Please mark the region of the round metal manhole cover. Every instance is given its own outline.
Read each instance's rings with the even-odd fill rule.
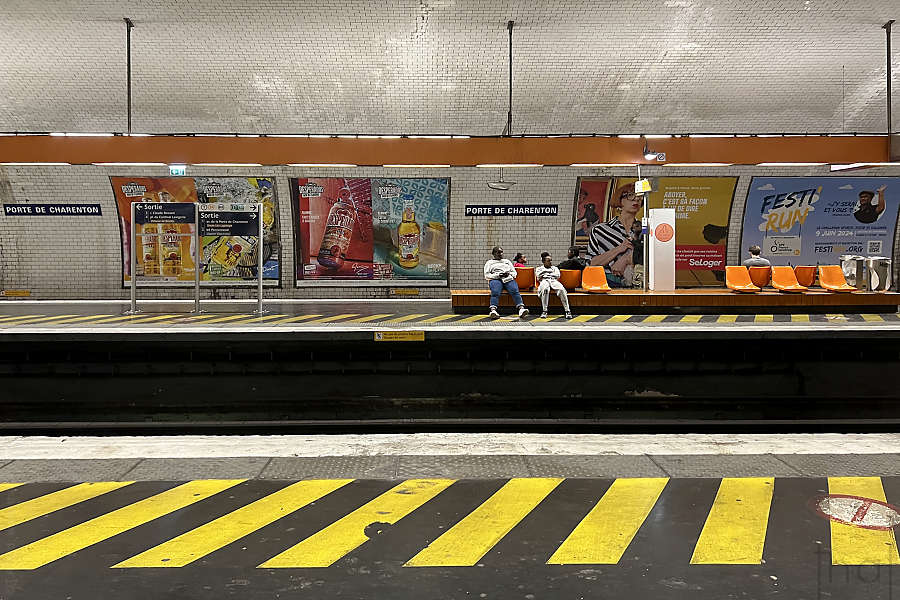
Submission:
[[[857,496],[837,494],[832,494],[814,498],[813,508],[822,516],[833,521],[866,529],[881,530],[888,530],[900,524],[900,510],[886,502]]]

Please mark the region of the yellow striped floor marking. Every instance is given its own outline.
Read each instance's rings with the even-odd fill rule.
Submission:
[[[604,321],[604,323],[621,323],[627,321],[632,315],[612,315],[611,317]]]
[[[457,316],[456,314],[445,314],[441,315],[422,320],[421,323],[434,323],[444,321],[453,318]]]
[[[473,566],[542,501],[552,491],[564,480],[556,478],[515,478],[510,480],[486,501],[408,561],[404,566],[413,567],[446,566]]]
[[[826,314],[825,316],[827,320],[847,320],[847,319],[846,315],[842,314]]]
[[[0,510],[0,531],[53,512],[132,484],[134,482],[110,482],[82,483],[17,504]]]
[[[30,314],[28,315],[8,316],[0,318],[0,325],[7,324],[17,321],[27,319],[46,316],[42,314]]]
[[[215,318],[219,316],[219,313],[210,313],[206,314],[195,314],[188,316],[183,320],[186,322],[201,321],[203,320]]]
[[[261,564],[259,568],[327,567],[369,540],[364,530],[375,522],[394,523],[421,506],[452,484],[456,480],[448,479],[411,479],[400,484],[290,548]]]
[[[102,319],[113,316],[109,314],[99,314],[95,315],[91,315],[83,316],[57,321],[54,322],[54,325],[60,324],[75,323],[82,323]]]
[[[66,556],[204,499],[240,483],[245,479],[231,480],[207,480],[190,482],[121,508],[0,555],[0,570],[28,570],[38,568]]]
[[[254,317],[232,324],[251,324],[260,323],[282,318],[289,316],[285,314],[270,314],[272,315],[252,316]]]
[[[309,314],[305,315],[298,315],[280,320],[270,322],[271,325],[275,325],[305,321],[309,319],[312,319],[323,316],[320,314]]]
[[[666,315],[650,315],[646,317],[645,317],[643,321],[645,323],[646,323],[657,322],[655,323],[661,322],[665,319]]]
[[[145,318],[137,318],[130,323],[132,324],[141,324],[146,323],[164,321],[179,318],[185,316],[182,314],[162,314],[164,315],[149,316]]]
[[[896,540],[893,530],[873,530],[831,521],[831,549],[833,565],[893,565],[900,564]],[[876,500],[886,501],[881,479],[877,477],[828,477],[829,493],[859,496]]]
[[[468,323],[475,322],[486,319],[490,316],[488,315],[473,315],[460,319],[454,323]]]
[[[117,564],[112,568],[155,567],[183,567],[270,524],[285,516],[294,512],[353,481],[349,479],[331,480],[308,480],[295,483],[256,501]]]
[[[362,323],[379,320],[383,320],[387,317],[391,316],[395,313],[387,313],[383,314],[375,314],[344,321],[344,323]]]
[[[306,324],[313,324],[328,323],[336,321],[347,318],[359,316],[355,313],[347,313],[343,314],[332,315],[312,320],[307,321]]]
[[[587,322],[594,319],[598,317],[600,315],[578,315],[580,316],[576,316],[571,320],[574,322]]]
[[[738,315],[719,315],[716,321],[718,323],[732,323],[736,322]]]
[[[542,322],[548,322],[553,320],[558,319],[562,316],[560,315],[548,315],[548,317],[544,318],[539,317],[535,320],[539,323]]]
[[[80,315],[72,314],[65,315],[61,315],[49,316],[37,318],[32,318],[15,322],[10,325],[17,326],[26,324],[41,323],[45,323],[50,324],[51,321],[61,320],[63,319],[75,317]]]
[[[679,321],[681,323],[699,323],[703,315],[683,315]]]
[[[691,564],[762,564],[763,552],[775,478],[769,477],[753,478],[722,478],[717,494],[693,553]]]
[[[411,321],[424,317],[428,315],[428,313],[423,313],[419,314],[411,314],[402,316],[395,319],[390,319],[386,322],[393,323],[397,323]]]
[[[885,320],[882,315],[872,314],[863,314],[859,316],[861,316],[865,321],[870,322],[884,322]]]
[[[92,324],[101,324],[125,321],[129,321],[129,324],[172,318],[182,316],[178,314],[166,314],[162,315],[146,314],[138,314],[134,315],[126,315],[105,319],[101,319],[93,322]]]
[[[547,562],[547,564],[617,564],[656,502],[669,478],[616,479],[595,506],[573,531]]]
[[[774,316],[770,314],[758,314],[754,316],[754,323],[770,323],[774,322]]]
[[[22,483],[0,483],[0,492],[10,489],[12,489],[20,486],[24,484]]]
[[[254,316],[251,314],[238,314],[232,315],[224,316],[204,321],[199,324],[204,325],[215,323],[220,323],[238,320],[243,319],[251,318]]]
[[[791,314],[791,322],[802,322],[807,323],[811,321],[809,315],[803,314]]]

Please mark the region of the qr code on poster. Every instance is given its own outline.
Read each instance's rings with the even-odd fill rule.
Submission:
[[[867,254],[871,256],[872,255],[880,255],[882,252],[882,240],[871,240],[867,242]]]

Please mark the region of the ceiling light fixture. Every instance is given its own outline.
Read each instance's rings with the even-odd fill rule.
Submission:
[[[328,168],[350,168],[357,167],[357,164],[343,163],[288,163],[287,166],[296,167],[302,167],[315,168],[319,167]]]
[[[599,167],[632,167],[635,165],[631,163],[573,163],[568,166],[573,167],[596,168]]]
[[[719,167],[732,166],[734,163],[720,163],[711,162],[707,163],[667,163],[663,166],[670,167]]]
[[[763,163],[757,163],[756,167],[757,166],[770,167],[790,167],[813,166],[821,166],[827,164],[822,162],[765,162]]]
[[[383,167],[388,168],[448,168],[452,165],[446,164],[384,164]]]
[[[259,163],[194,163],[193,166],[212,167],[260,167],[263,165]]]

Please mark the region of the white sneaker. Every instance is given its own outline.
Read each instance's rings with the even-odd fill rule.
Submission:
[[[544,313],[543,311],[540,317],[542,319],[547,319],[548,317],[548,312],[545,311]]]
[[[528,309],[523,306],[521,307],[520,307],[518,312],[519,318],[523,318],[529,314],[529,313]]]
[[[566,312],[565,315],[565,319],[572,319],[573,317],[572,313],[570,312]]]
[[[496,307],[492,307],[490,308],[489,317],[492,319],[496,319],[500,318],[500,315]]]

